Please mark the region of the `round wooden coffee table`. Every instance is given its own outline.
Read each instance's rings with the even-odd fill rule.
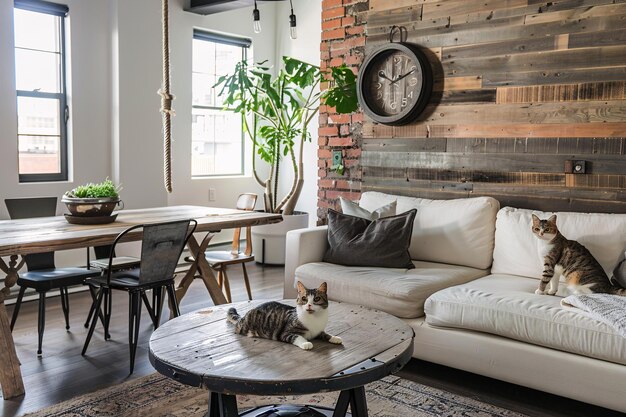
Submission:
[[[345,417],[349,406],[353,417],[367,417],[367,410],[364,385],[400,370],[412,357],[414,331],[400,319],[381,311],[344,303],[331,303],[327,333],[342,337],[343,345],[335,345],[319,340],[313,340],[314,348],[307,351],[286,343],[234,334],[233,325],[224,320],[228,308],[234,306],[242,316],[250,309],[264,302],[255,301],[221,305],[196,311],[173,319],[158,328],[150,339],[150,361],[158,372],[183,384],[209,389],[209,417],[239,417],[235,395],[298,395],[341,390],[335,409],[309,406],[267,406],[241,413],[247,417],[259,416]],[[294,301],[285,299],[284,304],[294,305]]]

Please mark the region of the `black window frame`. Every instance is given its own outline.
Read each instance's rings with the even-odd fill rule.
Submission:
[[[14,8],[45,14],[56,16],[60,18],[59,32],[60,76],[60,90],[58,93],[18,90],[16,87],[16,93],[17,97],[27,97],[51,99],[55,99],[59,101],[59,118],[60,130],[59,134],[60,140],[59,150],[60,154],[60,173],[33,174],[23,174],[19,173],[19,159],[18,162],[18,169],[19,183],[46,182],[67,181],[69,177],[68,171],[68,132],[69,106],[67,96],[67,90],[66,69],[67,65],[66,48],[66,18],[69,12],[69,8],[65,5],[39,0],[14,0]],[[17,134],[19,143],[19,133]]]
[[[242,60],[248,60],[248,52],[252,44],[251,39],[247,38],[231,36],[198,29],[193,29],[193,40],[198,40],[228,45],[241,47],[242,51]],[[243,119],[242,121],[241,145],[240,169],[238,173],[224,174],[213,174],[195,175],[191,171],[191,178],[199,179],[204,178],[227,177],[233,177],[240,176],[245,174],[245,133],[243,127]],[[212,106],[196,105],[192,103],[192,114],[194,109],[232,111],[225,109],[221,106]]]

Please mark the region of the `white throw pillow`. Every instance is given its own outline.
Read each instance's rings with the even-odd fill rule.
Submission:
[[[396,201],[386,204],[372,211],[367,210],[361,207],[356,203],[340,196],[339,197],[343,214],[345,214],[370,220],[375,220],[386,217],[395,216],[397,203]]]
[[[499,208],[498,201],[490,197],[478,197],[448,200],[434,200],[393,195],[376,192],[368,191],[361,194],[360,207],[370,210],[392,201],[397,201],[397,212],[402,213],[414,208],[418,210],[415,220],[409,251],[412,259],[421,261],[445,263],[465,266],[482,269],[487,269],[491,264],[493,253],[496,214]]]
[[[509,207],[505,207],[498,212],[496,222],[495,245],[493,256],[492,273],[507,274],[541,278],[543,265],[538,253],[538,240],[531,231],[531,215],[535,214],[541,219],[547,219],[553,214],[557,214],[557,226],[560,232],[568,239],[577,241],[583,245],[590,251],[610,277],[618,263],[626,245],[626,214],[581,213],[569,212],[543,212]]]

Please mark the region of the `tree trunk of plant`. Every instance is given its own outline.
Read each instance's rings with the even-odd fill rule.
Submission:
[[[272,213],[274,212],[273,199],[272,189],[272,185],[270,180],[269,180],[265,182],[264,197],[264,206],[265,212]]]
[[[303,186],[304,182],[303,173],[303,163],[299,162],[298,166],[297,175],[296,185],[292,195],[289,198],[289,199],[285,205],[282,214],[289,215],[293,214],[296,205],[301,193]]]

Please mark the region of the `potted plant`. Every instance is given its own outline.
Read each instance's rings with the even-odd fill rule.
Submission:
[[[67,191],[63,196],[61,201],[65,203],[72,216],[81,217],[108,217],[121,202],[119,196],[120,186],[116,186],[111,180],[107,178],[103,182],[95,184],[91,183],[79,186],[70,191]]]
[[[308,128],[322,103],[334,107],[338,113],[352,113],[357,107],[356,78],[352,70],[344,65],[332,68],[328,71],[321,71],[319,67],[290,57],[283,57],[283,66],[275,76],[264,63],[249,65],[245,60],[238,63],[232,74],[220,77],[215,87],[222,87],[218,94],[223,97],[225,107],[232,109],[242,115],[244,130],[252,142],[253,164],[253,175],[256,181],[264,190],[264,207],[267,212],[282,213],[285,221],[281,224],[253,228],[253,234],[267,233],[265,249],[258,245],[259,238],[254,240],[256,258],[271,263],[284,263],[284,236],[287,230],[308,226],[308,214],[302,220],[294,221],[288,217],[296,214],[294,210],[301,193],[304,181],[303,174],[303,159],[304,143],[312,140]],[[286,169],[293,172],[293,181],[286,195],[278,196],[279,175]],[[269,166],[268,173],[263,177],[259,172],[256,161],[256,155]],[[268,240],[274,240],[278,256],[272,257],[269,252],[274,251],[266,245]],[[328,82],[330,87],[320,92],[318,88],[322,82]]]

